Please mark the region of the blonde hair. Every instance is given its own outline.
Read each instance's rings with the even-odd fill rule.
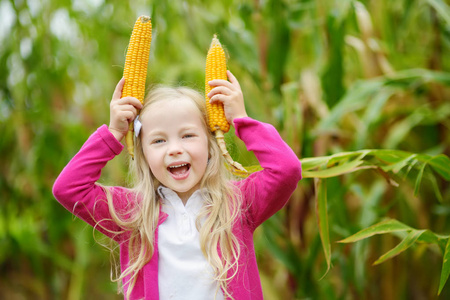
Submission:
[[[201,193],[205,203],[196,220],[196,224],[200,237],[200,245],[204,256],[214,271],[214,279],[218,284],[217,291],[221,287],[226,297],[233,298],[228,289],[228,284],[238,271],[238,259],[240,251],[239,242],[232,232],[233,224],[239,219],[240,197],[239,190],[230,182],[231,174],[226,168],[222,155],[214,137],[207,127],[207,119],[206,108],[203,96],[195,90],[184,87],[156,87],[151,90],[140,113],[142,115],[156,102],[174,99],[185,99],[193,102],[200,111],[203,124],[208,135],[209,159],[205,173],[200,184],[200,189],[206,188],[206,192]],[[135,141],[135,159],[130,161],[130,166],[134,176],[131,193],[135,198],[135,205],[131,205],[127,211],[118,213],[113,204],[111,194],[105,187],[110,212],[113,220],[125,231],[129,233],[129,264],[114,281],[124,282],[126,289],[126,297],[129,298],[136,282],[138,273],[150,260],[154,252],[154,246],[155,230],[158,224],[160,205],[156,190],[160,184],[151,172],[143,153],[141,140],[139,136]],[[123,285],[119,290],[123,292]]]

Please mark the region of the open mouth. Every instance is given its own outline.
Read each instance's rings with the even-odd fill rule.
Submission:
[[[178,177],[185,175],[189,170],[191,165],[188,163],[183,163],[185,164],[174,165],[170,166],[167,168],[170,173],[175,176]]]

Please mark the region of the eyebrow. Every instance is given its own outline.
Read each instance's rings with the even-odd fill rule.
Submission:
[[[149,136],[160,136],[164,135],[164,132],[160,130],[152,130],[146,134],[144,135]]]
[[[185,131],[194,130],[198,128],[198,126],[190,125],[182,127],[180,131]]]
[[[150,136],[154,136],[165,135],[165,132],[162,130],[150,130],[146,135]],[[200,129],[201,130],[203,128],[198,128],[197,126],[193,125],[189,125],[182,127],[180,130],[180,132],[194,130]]]

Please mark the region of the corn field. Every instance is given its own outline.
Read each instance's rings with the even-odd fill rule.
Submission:
[[[97,127],[109,123],[109,103],[115,86],[122,75],[126,49],[134,21],[141,15],[152,16],[153,34],[147,82],[152,84],[186,85],[203,91],[205,59],[212,36],[217,33],[228,54],[228,67],[240,81],[249,116],[274,125],[297,154],[303,165],[303,178],[288,205],[255,232],[255,245],[265,299],[450,299],[450,293],[450,94],[450,0],[338,0],[112,1],[0,0],[0,299],[122,299],[110,279],[110,253],[102,245],[106,240],[59,205],[52,195],[51,188],[60,171]],[[101,183],[126,186],[128,154],[124,151],[103,170]],[[226,134],[229,150],[235,160],[252,170],[259,169],[257,160],[231,132]]]

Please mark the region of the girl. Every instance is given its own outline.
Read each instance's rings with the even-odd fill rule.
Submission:
[[[209,94],[212,102],[222,101],[228,122],[234,126],[236,134],[246,145],[247,149],[254,152],[263,169],[240,181],[231,180],[220,151],[212,133],[208,130],[204,97],[197,92],[187,88],[156,88],[151,91],[143,107],[137,99],[130,97],[120,98],[124,79],[117,84],[110,106],[110,124],[99,127],[64,169],[54,184],[53,192],[57,200],[68,210],[119,244],[121,273],[118,279],[123,282],[123,291],[127,299],[263,299],[253,243],[253,233],[258,226],[285,205],[301,178],[301,166],[297,157],[272,126],[252,119],[247,116],[240,86],[236,78],[228,71],[228,80],[214,80],[209,83],[213,88]],[[120,187],[105,187],[96,183],[105,164],[123,150],[121,142],[131,121],[135,121],[135,159],[132,163],[136,181],[131,189]]]

